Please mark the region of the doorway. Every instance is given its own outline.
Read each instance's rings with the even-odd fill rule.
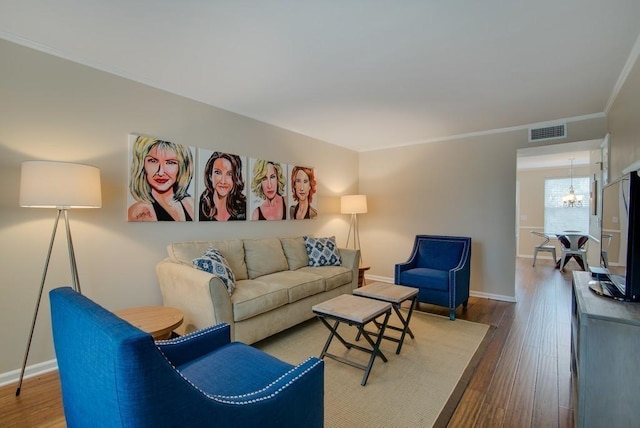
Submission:
[[[539,243],[529,232],[534,231],[545,231],[545,181],[549,178],[570,178],[571,175],[575,176],[588,177],[590,183],[599,183],[601,179],[600,162],[601,162],[600,147],[603,140],[599,139],[571,143],[557,144],[521,149],[517,150],[516,215],[516,257],[533,258],[533,247]],[[589,209],[589,234],[596,239],[591,239],[588,247],[589,263],[598,266],[599,262],[599,239],[600,233],[599,222],[594,210]],[[593,199],[592,190],[594,186],[590,185],[589,190],[582,195],[586,204],[595,204],[597,200]],[[543,254],[542,257],[551,258],[550,254]],[[559,246],[556,254],[560,254]]]

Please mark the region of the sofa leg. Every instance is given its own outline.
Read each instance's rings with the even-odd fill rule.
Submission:
[[[465,300],[463,303],[463,309],[466,309],[468,305],[468,300]]]
[[[450,320],[455,320],[455,309],[450,309]]]

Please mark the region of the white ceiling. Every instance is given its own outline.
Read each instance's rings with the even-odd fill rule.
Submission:
[[[640,29],[640,0],[460,0],[456,1],[416,0],[244,0],[231,1],[163,0],[0,0],[0,37],[297,132],[359,151],[424,142],[605,112],[638,50]]]

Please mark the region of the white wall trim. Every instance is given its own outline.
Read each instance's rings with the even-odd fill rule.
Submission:
[[[47,373],[58,369],[56,358],[55,359],[32,365],[26,367],[25,372],[24,379],[26,379]],[[0,374],[0,387],[15,383],[16,387],[19,380],[21,369],[17,369],[12,371]]]
[[[489,293],[477,292],[470,289],[470,296],[481,298],[485,298],[493,300],[503,301],[513,303],[517,303],[517,299],[514,297]],[[394,280],[393,278],[385,277],[374,275],[365,275],[365,279],[375,281],[393,284]]]
[[[633,46],[629,56],[617,81],[606,105],[604,111],[608,115],[622,87],[626,81],[635,63],[640,55],[640,34]]]
[[[556,124],[559,122],[567,123],[587,120],[601,118],[606,118],[606,112],[600,112],[586,115],[558,119],[550,122],[543,122],[488,130],[455,135],[411,142],[389,146],[358,150],[358,152],[367,152],[385,150],[403,147],[419,145],[438,142],[454,140],[497,134],[523,130],[527,130],[532,127],[542,127],[548,124]]]

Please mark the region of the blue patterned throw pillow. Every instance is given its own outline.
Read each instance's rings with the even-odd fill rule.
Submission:
[[[209,247],[203,256],[192,260],[192,264],[199,269],[213,274],[219,277],[226,287],[230,296],[232,294],[235,286],[235,277],[228,263],[220,251],[213,247]]]
[[[341,260],[334,236],[326,238],[315,238],[303,236],[309,260],[309,266],[338,266],[342,264]]]

